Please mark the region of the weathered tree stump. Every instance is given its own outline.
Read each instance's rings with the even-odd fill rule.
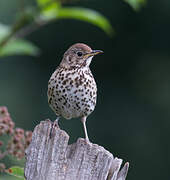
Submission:
[[[125,180],[128,171],[129,163],[126,163],[120,171],[120,167],[122,163],[122,159],[114,158],[112,154],[99,145],[90,143],[86,143],[85,139],[79,138],[75,144],[68,145],[69,137],[67,133],[56,126],[52,133],[52,137],[49,136],[52,125],[51,120],[41,121],[41,123],[35,127],[32,138],[32,141],[26,151],[26,155],[25,176],[27,180]]]

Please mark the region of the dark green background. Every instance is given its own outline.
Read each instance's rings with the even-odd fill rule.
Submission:
[[[100,49],[106,52],[102,55],[94,58],[91,65],[91,69],[97,82],[98,88],[98,99],[96,109],[89,117],[87,121],[88,132],[91,141],[103,146],[115,156],[122,158],[130,163],[130,168],[127,180],[141,180],[145,179],[158,180],[162,179],[167,180],[170,178],[169,171],[170,164],[168,159],[170,148],[169,140],[170,136],[170,28],[170,0],[149,0],[146,7],[137,13],[127,4],[120,0],[95,0],[75,3],[77,5],[87,7],[98,10],[106,16],[111,22],[116,32],[116,36],[112,39],[107,36],[103,31],[92,25],[84,22],[73,20],[62,20],[49,24],[26,37],[42,49],[42,54],[38,57],[19,56],[2,58],[0,60],[0,105],[4,105],[8,107],[10,113],[17,126],[25,129],[32,130],[42,120],[49,118],[54,121],[55,115],[48,106],[46,93],[48,80],[60,61],[65,50],[74,43],[78,42],[82,42],[86,43],[94,49]],[[76,141],[77,137],[84,137],[83,129],[79,119],[74,119],[70,121],[61,119],[60,124],[61,128],[67,131],[70,136],[70,142]],[[12,0],[1,0],[0,5],[0,21],[4,23],[9,23],[13,21],[14,14],[17,10],[17,1]]]

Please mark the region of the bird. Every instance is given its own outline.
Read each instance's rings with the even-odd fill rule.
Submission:
[[[56,115],[57,116],[56,120],[57,124],[60,117],[64,117],[65,119],[80,118],[83,124],[84,134],[85,132],[85,138],[86,142],[90,142],[89,141],[86,125],[86,120],[89,115],[94,111],[96,105],[97,95],[97,87],[96,83],[89,66],[90,66],[92,59],[95,55],[103,53],[103,51],[99,50],[93,50],[87,45],[83,43],[77,43],[68,48],[68,49],[64,54],[62,59],[59,65],[51,76],[48,82],[48,89],[47,93],[49,105]]]

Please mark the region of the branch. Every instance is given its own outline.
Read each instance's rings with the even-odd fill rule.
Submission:
[[[102,147],[96,144],[88,143],[83,139],[79,138],[75,144],[68,145],[69,137],[67,133],[56,126],[51,138],[49,136],[52,125],[51,120],[41,121],[41,123],[35,127],[32,138],[32,141],[26,151],[26,155],[25,176],[27,180],[90,180],[125,180],[128,171],[129,163],[126,163],[120,171],[120,167],[122,163],[122,159],[114,158],[113,155]]]
[[[19,38],[23,38],[35,31],[39,29],[41,27],[51,22],[52,21],[35,21],[37,22],[32,22],[32,23],[24,27],[18,31],[15,35],[15,37]]]

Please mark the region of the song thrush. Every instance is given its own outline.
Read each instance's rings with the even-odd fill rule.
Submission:
[[[73,45],[65,52],[62,60],[60,64],[52,75],[48,83],[48,102],[53,111],[55,112],[58,118],[57,119],[61,116],[67,119],[76,118],[80,117],[83,124],[85,135],[86,141],[89,141],[86,126],[86,120],[87,116],[91,114],[94,109],[96,104],[97,92],[97,87],[95,81],[91,72],[89,66],[94,55],[104,52],[99,50],[93,50],[85,44],[81,43],[78,43]]]

